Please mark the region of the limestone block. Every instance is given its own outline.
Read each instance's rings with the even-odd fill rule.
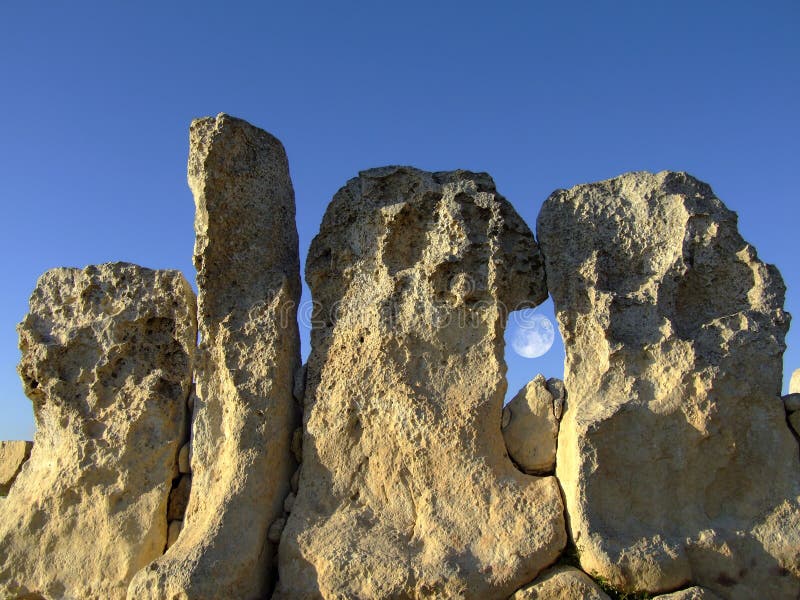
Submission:
[[[516,464],[527,473],[536,474],[551,473],[555,470],[556,451],[559,423],[556,414],[556,396],[548,388],[548,383],[542,375],[539,375],[525,386],[505,407],[509,415],[508,423],[503,425],[502,431],[509,454]]]
[[[294,197],[285,151],[278,139],[244,121],[223,114],[193,121],[191,125],[188,180],[196,202],[194,262],[197,269],[199,344],[192,429],[191,494],[180,537],[164,556],[136,576],[129,589],[130,599],[186,597],[196,600],[223,598],[253,599],[268,596],[274,576],[275,544],[267,540],[268,526],[280,515],[295,465],[290,452],[290,437],[300,418],[293,397],[293,375],[300,365],[296,312],[300,296],[299,264]]]
[[[177,271],[156,271],[124,263],[111,263],[82,269],[59,268],[43,274],[30,300],[30,311],[18,328],[22,355],[19,371],[27,394],[32,401],[37,428],[31,456],[3,504],[0,525],[0,597],[108,599],[123,598],[132,574],[163,553],[167,538],[167,503],[186,420],[186,401],[192,380],[191,365],[196,337],[194,292]]]
[[[567,566],[561,566],[549,569],[542,574],[537,580],[521,589],[508,599],[510,600],[609,600],[608,596],[588,575],[576,568]]]
[[[563,509],[556,479],[523,475],[507,457],[500,426],[504,390],[503,328],[508,310],[535,306],[547,298],[540,256],[531,232],[487,175],[465,172],[429,173],[406,167],[389,167],[363,172],[335,195],[311,247],[305,273],[316,305],[311,354],[307,364],[302,465],[299,489],[280,542],[278,599],[430,597],[499,598],[508,596],[554,561],[566,542]]]
[[[6,496],[23,465],[29,458],[32,447],[32,442],[28,441],[0,441],[0,496]]]
[[[539,239],[546,262],[547,280],[566,347],[565,381],[568,397],[559,435],[556,473],[564,491],[571,530],[584,571],[599,574],[618,588],[662,593],[695,582],[726,598],[795,598],[800,592],[800,483],[797,444],[789,430],[780,397],[784,340],[790,317],[783,311],[784,285],[776,268],[759,261],[755,250],[738,233],[736,215],[726,208],[707,185],[683,173],[636,173],[552,193],[537,219]]]

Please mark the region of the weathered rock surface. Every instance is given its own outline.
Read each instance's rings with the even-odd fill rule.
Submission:
[[[711,591],[705,588],[696,586],[668,594],[655,596],[652,600],[719,600],[719,597]]]
[[[0,598],[122,599],[131,576],[163,552],[167,539],[167,502],[186,421],[186,400],[191,384],[191,363],[196,337],[194,293],[177,271],[155,271],[122,262],[78,269],[55,269],[43,274],[30,300],[30,312],[19,326],[21,358],[19,372],[32,403],[37,426],[32,454],[3,504],[0,525]]]
[[[595,582],[583,572],[573,567],[562,566],[548,569],[535,581],[516,592],[509,600],[609,600],[609,598]]]
[[[28,441],[0,441],[0,496],[6,496],[21,469],[23,465],[29,458],[32,447],[32,442]]]
[[[562,390],[558,385],[558,380],[552,378],[549,383],[541,374],[536,376],[509,403],[504,410],[508,412],[508,423],[503,426],[502,430],[509,455],[520,468],[527,473],[535,474],[552,473],[555,467],[559,420],[556,415],[563,403],[563,398],[559,395]]]
[[[789,423],[794,432],[798,436],[800,436],[800,411],[792,412],[788,417]]]
[[[409,598],[432,597],[489,598],[508,596],[554,560],[566,542],[563,508],[555,478],[527,476],[516,469],[507,456],[499,424],[505,388],[502,334],[506,309],[535,306],[547,297],[539,253],[531,232],[504,198],[498,195],[490,176],[466,172],[428,173],[405,167],[389,167],[362,172],[335,195],[310,252],[305,274],[317,306],[306,378],[303,453],[300,486],[280,543],[278,598]]]
[[[268,526],[280,515],[295,465],[290,452],[290,438],[299,418],[292,394],[293,375],[300,365],[296,312],[300,294],[299,265],[294,198],[285,151],[277,138],[241,120],[221,115],[194,121],[191,126],[188,180],[196,201],[195,265],[197,270],[200,343],[198,357],[191,449],[192,490],[180,537],[164,556],[136,576],[129,589],[130,599],[186,597],[196,600],[228,597],[245,599],[258,598],[269,594],[276,546],[267,539]]]
[[[790,426],[796,435],[800,438],[800,393],[794,393],[783,397],[784,408],[787,414],[787,418]]]
[[[567,407],[560,426],[556,472],[564,491],[572,534],[584,569],[628,590],[667,591],[693,581],[727,598],[796,598],[800,589],[800,471],[796,441],[789,432],[780,396],[782,356],[789,317],[782,309],[785,288],[777,269],[758,260],[755,250],[738,235],[736,215],[726,208],[709,187],[684,173],[631,173],[614,179],[555,192],[546,202],[538,220],[539,239],[546,262],[547,279],[567,351],[565,374]]]
[[[789,393],[800,393],[800,368],[794,371],[790,381],[790,386]]]

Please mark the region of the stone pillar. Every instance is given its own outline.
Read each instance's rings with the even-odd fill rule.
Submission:
[[[335,195],[310,250],[306,273],[316,307],[305,394],[305,432],[299,490],[281,541],[278,598],[505,598],[555,560],[566,542],[562,503],[555,478],[526,476],[509,461],[501,431],[501,410],[506,387],[502,337],[508,311],[537,305],[547,297],[541,259],[532,233],[495,187],[489,175],[464,172],[429,173],[406,167],[390,167],[363,172]]]
[[[224,598],[256,599],[267,596],[271,586],[276,545],[267,539],[270,524],[281,515],[295,465],[290,449],[292,433],[300,417],[292,395],[294,373],[300,365],[296,312],[301,292],[294,197],[285,150],[275,137],[241,120],[224,115],[196,120],[191,124],[188,178],[196,203],[194,260],[197,271],[199,343],[191,440],[191,493],[180,533],[165,555],[136,576],[129,589],[130,599],[184,597],[194,600]]]
[[[780,396],[784,339],[790,317],[783,310],[784,284],[776,268],[759,260],[754,248],[740,238],[736,215],[726,208],[707,185],[683,173],[629,173],[614,179],[557,191],[545,203],[538,220],[539,241],[546,260],[547,280],[566,347],[565,383],[568,395],[559,433],[556,473],[563,488],[572,535],[585,571],[597,574],[624,591],[666,592],[691,583],[701,585],[726,598],[796,598],[800,592],[800,486],[797,444],[788,427]]]

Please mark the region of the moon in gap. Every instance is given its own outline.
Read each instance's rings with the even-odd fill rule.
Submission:
[[[526,358],[536,358],[542,356],[548,352],[554,343],[554,327],[551,321],[544,315],[535,313],[531,310],[525,310],[516,321],[516,327],[511,336],[511,344],[514,351],[519,355]]]

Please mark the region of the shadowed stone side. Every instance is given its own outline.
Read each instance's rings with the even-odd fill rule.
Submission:
[[[538,233],[566,351],[565,380],[568,398],[559,433],[556,473],[564,491],[571,530],[583,568],[626,590],[668,591],[695,582],[729,599],[763,597],[795,598],[800,591],[800,467],[796,442],[790,433],[780,397],[783,344],[790,317],[783,311],[784,285],[776,268],[763,263],[738,233],[736,216],[716,198],[709,186],[684,173],[632,173],[610,180],[557,191],[545,203],[538,220]]]
[[[498,194],[489,175],[465,172],[429,173],[406,167],[388,167],[363,172],[335,195],[310,250],[306,275],[316,306],[305,394],[303,457],[299,489],[281,540],[277,598],[412,598],[431,597],[498,598],[507,596],[555,560],[566,541],[562,502],[555,478],[524,476],[508,460],[499,424],[506,385],[502,335],[508,310],[536,306],[546,298],[542,265],[533,235],[508,202]]]
[[[191,445],[191,493],[178,538],[164,556],[136,576],[129,589],[130,599],[186,597],[195,600],[225,598],[255,599],[269,595],[276,549],[267,536],[269,526],[280,514],[295,466],[290,450],[291,435],[299,419],[292,394],[294,372],[300,364],[296,311],[300,295],[299,265],[294,198],[285,151],[277,138],[243,121],[223,114],[196,120],[191,124],[188,178],[196,203],[195,265],[197,269],[199,345]]]
[[[0,523],[0,598],[73,598],[106,600],[123,598],[132,575],[162,553],[167,541],[167,504],[171,481],[177,474],[177,458],[185,426],[186,401],[191,385],[191,363],[196,338],[195,301],[191,288],[178,271],[155,271],[121,262],[78,269],[56,268],[42,275],[30,300],[30,311],[18,328],[22,355],[19,372],[32,403],[37,427],[31,456],[3,502]]]

